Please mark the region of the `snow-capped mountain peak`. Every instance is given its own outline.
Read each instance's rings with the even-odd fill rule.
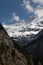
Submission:
[[[28,21],[16,23],[15,24],[5,25],[6,24],[3,25],[7,31],[10,36],[13,37],[22,37],[22,36],[26,37],[27,35],[38,34],[38,33],[42,28],[43,30],[43,17],[39,18],[37,18],[33,19],[30,23],[29,21],[27,22]]]

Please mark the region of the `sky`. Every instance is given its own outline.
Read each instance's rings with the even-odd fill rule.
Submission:
[[[26,11],[21,5],[23,1],[24,0],[0,0],[0,20],[2,20],[2,21],[0,21],[1,23],[3,21],[4,18],[7,23],[7,20],[12,18],[12,14],[15,12],[16,15],[22,19],[23,18],[24,19],[28,18],[29,15],[28,15]],[[10,22],[9,20],[8,24]]]
[[[19,35],[24,35],[24,36],[28,34],[36,34],[37,32],[35,31],[35,29],[43,29],[43,0],[0,0],[0,23],[2,23],[6,29],[7,28],[7,30],[10,35],[14,35],[11,33],[14,32],[15,35],[19,36]],[[34,31],[31,30],[31,31],[27,31],[26,29],[29,29],[30,28],[30,29],[34,29]],[[28,22],[28,24],[26,24],[25,22]],[[25,28],[25,32],[23,32]],[[33,20],[33,18],[36,18]],[[42,21],[41,23],[40,21]],[[22,32],[20,32],[22,30]],[[32,20],[30,21],[30,20]],[[31,22],[31,23],[30,22]],[[30,23],[30,24],[29,23]]]
[[[39,13],[37,13],[40,12],[40,13],[41,14],[43,13],[41,13],[42,12],[43,12],[43,11],[42,6],[43,8],[43,0],[35,0],[37,1],[33,0],[0,0],[0,23],[10,24],[20,21],[21,20],[26,20],[30,18],[32,15],[32,17],[39,16]],[[41,11],[41,12],[39,11],[41,10],[39,9],[42,9]],[[17,21],[17,20],[18,20],[18,21]]]

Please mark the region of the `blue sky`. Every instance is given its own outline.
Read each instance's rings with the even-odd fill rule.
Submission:
[[[2,24],[4,21],[5,23],[10,23],[11,20],[12,20],[12,17],[14,20],[11,23],[15,23],[15,21],[17,21],[17,20],[15,20],[15,18],[13,16],[15,16],[16,15],[16,17],[18,17],[17,19],[19,18],[20,19],[20,21],[23,19],[26,20],[29,19],[30,16],[36,16],[36,15],[38,16],[36,11],[37,11],[37,9],[39,5],[40,7],[43,6],[43,5],[40,5],[43,4],[42,2],[42,0],[37,0],[35,1],[35,0],[0,0],[0,21]],[[15,13],[15,15],[12,15],[13,13]],[[38,2],[37,2],[38,1]],[[40,9],[40,8],[39,8]],[[36,12],[36,13],[35,12]]]
[[[10,15],[14,12],[22,18],[23,16],[23,18],[27,18],[29,16],[25,13],[27,12],[23,9],[23,7],[19,5],[22,3],[22,0],[0,0],[0,16],[1,20],[3,18],[8,18],[12,16]]]
[[[8,18],[12,15],[10,14],[15,11],[15,13],[21,17],[21,18],[24,17],[22,18],[26,18],[30,15],[27,15],[26,10],[21,6],[19,5],[21,4],[23,0],[0,0],[0,9],[1,7],[0,12],[0,18]]]

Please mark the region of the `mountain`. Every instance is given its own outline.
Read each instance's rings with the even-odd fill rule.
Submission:
[[[19,64],[23,65],[23,64],[21,64],[21,62],[23,62],[25,58],[25,61],[26,63],[24,63],[24,65],[27,63],[27,59],[24,56],[25,56],[25,55],[24,55],[21,52],[18,52],[21,51],[21,48],[22,48],[22,50],[25,52],[24,54],[26,53],[26,57],[29,58],[29,53],[30,55],[32,54],[34,56],[38,57],[38,62],[40,59],[43,59],[43,31],[39,31],[43,29],[43,23],[42,23],[43,22],[43,19],[38,19],[36,18],[34,20],[33,19],[31,23],[21,22],[20,23],[11,24],[11,25],[3,25],[4,28],[4,27],[8,34],[9,34],[11,40],[13,40],[13,42],[14,44],[13,45],[14,46],[13,48],[15,47],[15,50],[16,52],[15,53],[17,54],[15,62],[17,60],[18,62],[16,62],[17,64],[19,65]],[[21,61],[18,61],[18,56],[20,56],[19,58],[21,59]],[[16,51],[16,48],[17,48],[17,51]],[[21,57],[22,54],[23,56]],[[16,41],[16,43],[14,43]],[[18,51],[18,49],[20,50]],[[20,54],[20,55],[17,55]],[[39,58],[41,58],[39,59]],[[18,63],[20,63],[18,64]],[[15,46],[16,46],[16,47]],[[24,57],[24,58],[23,58]],[[23,61],[22,61],[23,60]],[[29,61],[28,61],[29,62]],[[13,62],[12,63],[13,63]]]
[[[24,37],[12,37],[10,38],[14,40],[19,43],[16,43],[21,46],[19,47],[23,47],[29,44],[29,42],[33,40],[35,35],[32,35],[28,36],[27,34],[27,37],[22,36]]]
[[[28,19],[23,21],[17,22],[13,24],[7,25],[9,24],[3,24],[4,27],[8,33],[11,37],[24,37],[22,36],[26,37],[27,35],[36,34],[38,33],[39,29],[37,29],[36,25],[38,25],[37,20],[36,22],[37,18],[33,17],[31,17]]]
[[[34,27],[37,26],[35,25],[37,23],[35,18],[32,18],[32,19],[23,22],[18,22],[14,24],[11,24],[11,25],[3,25],[7,32],[7,31],[10,37],[11,37],[13,40],[17,41],[20,46],[24,46],[24,45],[27,45],[29,41],[33,40],[35,35],[38,34],[38,33],[40,29],[38,29],[37,27]],[[36,22],[35,24],[33,23],[35,19],[35,22]],[[31,22],[30,21],[31,20]],[[35,25],[35,26],[34,26]]]
[[[0,23],[0,65],[27,65],[27,61],[26,58],[23,54],[23,53],[20,52],[17,48],[18,46],[15,47],[16,42],[14,41],[13,43],[13,41],[7,33],[6,31]],[[20,50],[20,47],[19,48]],[[22,51],[22,50],[21,49],[21,51]]]
[[[31,43],[28,42],[32,41],[38,37],[35,38],[36,35],[39,34],[40,30],[42,30],[43,28],[43,17],[38,18],[36,17],[37,18],[32,18],[32,20],[30,17],[30,19],[23,22],[18,22],[14,24],[8,25],[3,25],[11,38],[19,43],[16,43],[22,47],[23,47],[27,45]],[[31,19],[31,22],[29,22],[30,20]]]
[[[41,28],[42,30],[43,28],[43,17],[37,18],[39,17],[31,17],[27,20],[26,20],[14,23],[15,24],[8,24],[10,25],[6,24],[3,24],[4,27],[10,36],[11,37],[23,37],[24,36],[25,37],[30,35],[37,34]]]
[[[26,53],[31,54],[32,53],[34,55],[39,56],[39,58],[43,59],[43,30],[42,30],[36,35],[35,36],[33,40],[29,42],[30,43],[26,45],[28,46],[24,46],[24,48],[26,52]]]
[[[19,44],[17,45],[21,45],[18,47],[20,48],[20,46],[23,50],[26,54],[29,59],[28,58],[28,63],[30,59],[31,59],[31,62],[35,62],[33,60],[34,58],[37,65],[38,62],[41,62],[41,65],[43,65],[43,30],[39,30],[41,31],[37,34],[33,36],[35,37],[31,36],[33,37],[32,41],[31,38],[29,42],[29,40],[24,38],[24,39],[22,37],[21,42],[22,41],[21,43],[19,39]],[[12,39],[14,39],[13,37]],[[40,65],[40,63],[38,64]],[[23,39],[23,42],[22,40]],[[18,41],[17,40],[17,42],[18,42]],[[28,44],[27,45],[27,43],[28,43]],[[23,45],[24,45],[25,46],[23,46]],[[32,57],[33,58],[31,58],[31,57]],[[22,47],[21,47],[21,46],[22,46]],[[34,64],[34,65],[35,65],[35,64]]]

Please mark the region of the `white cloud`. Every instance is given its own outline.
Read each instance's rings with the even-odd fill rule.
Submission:
[[[43,17],[43,0],[31,0],[34,2],[38,4],[36,8],[34,10],[34,14],[37,16],[35,17],[41,18],[39,17]]]
[[[18,22],[20,21],[20,17],[15,14],[15,11],[12,15],[13,17],[12,18],[12,22],[14,20]]]
[[[36,17],[40,17],[39,18],[43,16],[43,9],[36,9],[35,14],[38,16]]]
[[[23,0],[23,5],[28,12],[31,13],[29,12],[34,12],[35,16],[39,18],[43,16],[43,9],[42,4],[43,6],[43,0],[32,0],[33,2],[38,4],[37,7],[33,8],[34,7],[29,4],[31,3],[30,0]]]
[[[33,2],[41,4],[43,4],[43,0],[33,0]]]
[[[30,4],[30,1],[28,0],[23,0],[23,6],[26,7],[24,8],[28,10],[28,12],[33,12],[33,8]]]
[[[38,4],[37,7],[33,8],[33,6],[29,4],[31,3],[30,0],[23,0],[23,5],[28,12],[35,12],[33,13],[37,16],[35,17],[41,18],[39,17],[43,16],[43,9],[42,4],[43,6],[43,0],[32,0],[34,3]]]
[[[22,19],[18,16],[14,13],[16,12],[13,12],[12,15],[12,17],[10,21],[15,21],[20,23],[21,22],[25,22],[25,21],[22,17]]]

